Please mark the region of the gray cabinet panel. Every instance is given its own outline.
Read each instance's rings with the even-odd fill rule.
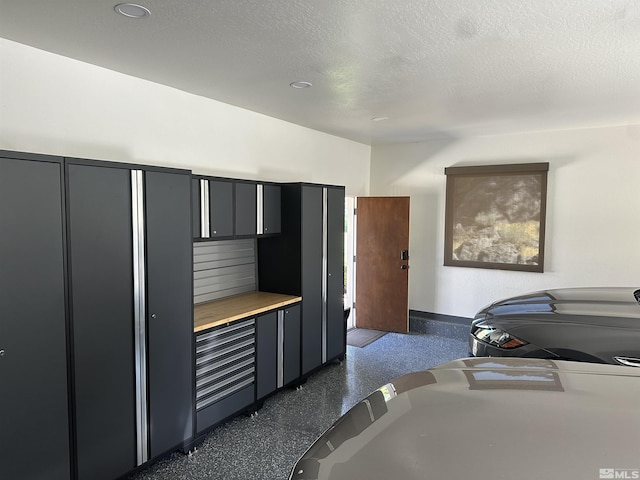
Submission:
[[[210,233],[212,238],[219,237],[232,236],[234,232],[233,225],[233,183],[224,181],[209,181],[209,188],[210,208],[211,222]]]
[[[342,356],[345,352],[345,342],[346,326],[344,320],[344,188],[327,188],[327,268],[328,272],[327,283],[327,360]]]
[[[275,311],[258,317],[256,324],[257,348],[256,363],[257,399],[260,399],[276,390],[277,386],[277,347],[278,335],[277,314]]]
[[[68,168],[68,227],[70,246],[70,264],[72,299],[78,475],[79,480],[106,480],[119,477],[135,466],[135,433],[133,321],[132,245],[131,181],[129,170],[94,166],[70,164]]]
[[[255,401],[256,365],[256,321],[252,318],[234,321],[196,334],[196,387],[197,431],[201,433],[233,414],[246,408]]]
[[[284,367],[283,377],[285,386],[286,385],[296,380],[300,377],[300,365],[301,361],[300,338],[301,329],[300,316],[300,305],[294,305],[284,309],[284,343],[283,347]]]
[[[148,376],[149,402],[150,453],[154,457],[188,441],[193,436],[193,365],[192,342],[193,335],[192,310],[192,240],[190,234],[190,175],[159,172],[145,172],[146,200],[147,288]]]
[[[197,418],[198,432],[200,433],[218,424],[228,418],[248,408],[254,401],[255,390],[253,384],[243,388],[219,401],[208,406],[197,412]]]
[[[281,187],[277,185],[263,185],[263,234],[275,234],[281,232]]]
[[[237,236],[248,235],[257,235],[257,185],[254,183],[239,182],[235,184],[235,233]]]
[[[0,306],[0,350],[4,350],[4,355],[0,357],[0,374],[2,393],[0,397],[0,417],[2,444],[0,451],[0,479],[43,479],[62,480],[70,478],[69,439],[67,388],[63,241],[61,163],[0,158]]]
[[[201,238],[202,234],[201,229],[201,218],[200,179],[192,179],[192,198],[191,202],[192,210],[192,222],[193,238],[196,239]]]
[[[301,222],[302,236],[301,240],[302,248],[302,326],[302,375],[307,373],[322,364],[322,289],[323,235],[323,194],[322,187],[310,186],[302,186],[302,201]]]

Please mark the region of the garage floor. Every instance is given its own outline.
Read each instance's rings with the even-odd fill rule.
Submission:
[[[240,480],[285,480],[298,458],[320,434],[349,409],[374,390],[396,377],[413,371],[425,369],[450,360],[468,356],[467,334],[468,328],[454,326],[444,329],[431,329],[438,334],[388,334],[363,348],[347,346],[347,360],[341,364],[332,364],[312,375],[301,390],[287,390],[270,397],[256,417],[241,416],[215,429],[198,448],[192,457],[176,453],[141,471],[129,478],[137,480],[179,480],[183,479]]]

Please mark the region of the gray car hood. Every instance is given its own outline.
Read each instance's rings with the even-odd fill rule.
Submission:
[[[519,358],[473,358],[454,361],[426,371],[405,375],[382,387],[353,408],[315,442],[293,469],[291,478],[296,480],[399,479],[465,479],[490,480],[636,478],[640,475],[640,370],[629,367]],[[608,477],[610,469],[625,470],[627,476]]]
[[[571,288],[540,291],[496,302],[480,311],[475,320],[485,319],[497,322],[505,321],[510,322],[517,319],[540,322],[586,323],[606,326],[638,328],[640,321],[640,307],[634,296],[634,291],[638,288],[626,287],[609,287],[605,288]]]

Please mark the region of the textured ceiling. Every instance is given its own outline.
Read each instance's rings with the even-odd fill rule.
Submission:
[[[248,109],[367,144],[418,141],[443,135],[454,136],[632,123],[640,123],[640,0],[192,0],[185,1],[145,0],[138,2],[151,10],[151,16],[136,21],[114,13],[115,0],[0,0],[0,36],[8,39]],[[314,87],[298,91],[288,85],[297,80],[311,81]],[[375,122],[370,119],[382,116],[389,120]]]

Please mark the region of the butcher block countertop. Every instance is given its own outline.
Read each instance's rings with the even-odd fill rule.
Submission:
[[[194,333],[236,320],[259,314],[301,301],[303,297],[264,292],[252,292],[196,305],[194,307]]]

